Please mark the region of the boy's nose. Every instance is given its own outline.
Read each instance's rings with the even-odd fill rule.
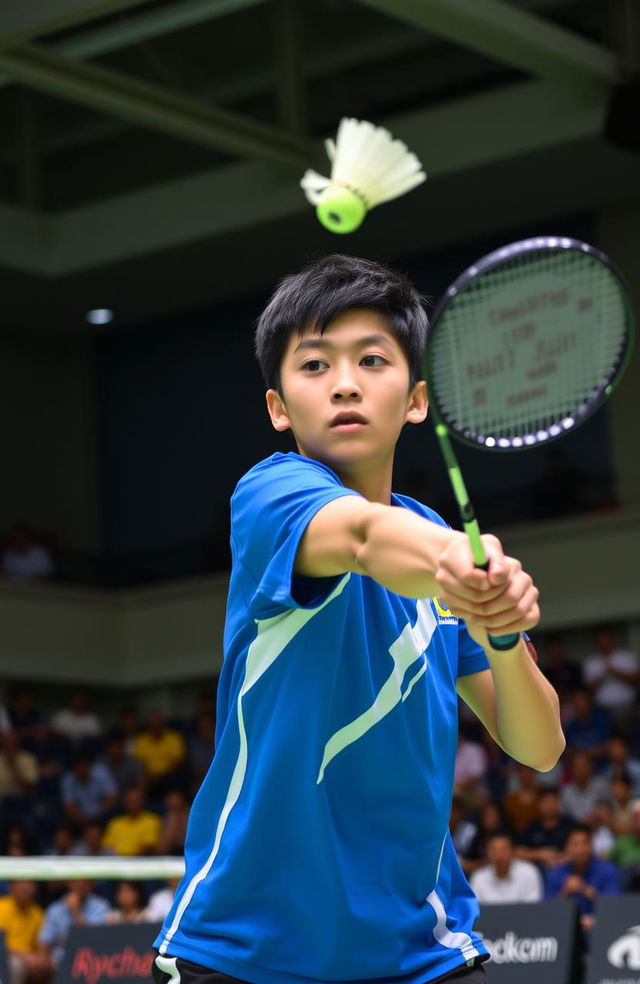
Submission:
[[[331,392],[331,396],[333,400],[338,400],[346,398],[357,399],[361,398],[361,390],[358,384],[349,373],[344,373],[341,377],[336,380]]]

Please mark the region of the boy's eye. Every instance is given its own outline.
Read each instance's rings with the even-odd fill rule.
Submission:
[[[372,355],[367,355],[361,360],[363,364],[367,367],[376,367],[381,365],[386,364],[386,360],[382,356],[371,354]]]
[[[312,373],[315,373],[319,371],[321,367],[326,366],[326,364],[322,360],[316,359],[306,361],[302,367],[302,368]]]

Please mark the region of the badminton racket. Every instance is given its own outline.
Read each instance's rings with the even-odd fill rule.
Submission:
[[[632,349],[634,329],[633,308],[622,276],[605,254],[584,242],[562,237],[537,237],[506,245],[473,264],[451,284],[435,309],[427,341],[424,365],[432,418],[476,567],[488,569],[488,560],[450,436],[481,449],[496,452],[525,451],[569,434],[604,403],[621,377]],[[492,647],[501,651],[514,647],[520,635],[488,636]]]

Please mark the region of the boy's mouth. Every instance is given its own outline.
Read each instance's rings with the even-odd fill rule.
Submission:
[[[358,430],[367,424],[367,420],[357,411],[341,411],[333,418],[330,424],[331,429],[338,430],[342,432],[354,431]]]

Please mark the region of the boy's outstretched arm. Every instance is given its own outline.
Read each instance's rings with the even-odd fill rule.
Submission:
[[[486,572],[474,566],[466,535],[431,522],[406,509],[382,505],[354,496],[345,496],[328,503],[312,518],[298,548],[295,569],[298,574],[320,577],[352,572],[368,575],[389,589],[406,597],[421,598],[438,595],[454,614],[464,619],[469,632],[486,651],[491,669],[458,679],[458,691],[498,742],[514,758],[543,772],[553,767],[565,747],[560,725],[557,695],[533,662],[523,641],[507,652],[493,651],[486,634],[501,635],[529,630],[539,621],[538,592],[531,579],[516,559],[505,556],[499,540],[491,535],[482,536],[490,567]]]
[[[483,536],[483,542],[491,564],[488,572],[475,568],[466,535],[430,521],[407,509],[374,503],[357,496],[343,496],[322,507],[309,523],[298,549],[295,566],[296,573],[314,577],[339,575],[349,571],[369,576],[388,589],[406,597],[423,598],[440,594],[454,614],[462,618],[477,617],[496,635],[530,628],[538,622],[537,593],[529,577],[513,559],[505,557],[500,543],[494,536]]]

